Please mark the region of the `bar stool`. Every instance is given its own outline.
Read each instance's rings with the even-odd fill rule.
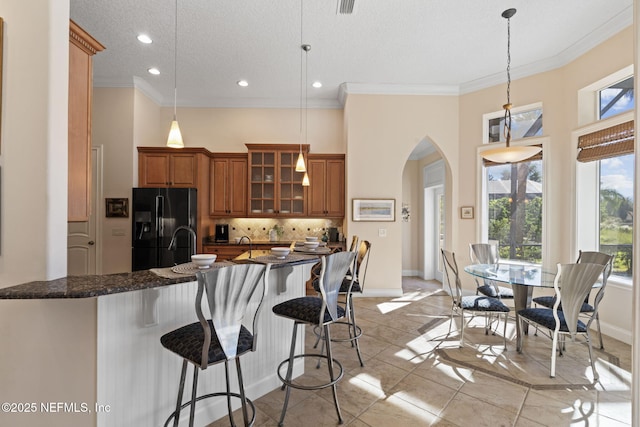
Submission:
[[[346,310],[338,304],[338,295],[340,287],[347,271],[354,262],[355,252],[338,252],[321,257],[321,272],[319,278],[319,284],[321,296],[308,296],[292,299],[275,305],[272,310],[276,315],[294,320],[293,331],[289,358],[285,360],[278,366],[277,373],[286,391],[279,427],[283,425],[291,389],[316,390],[331,387],[336,410],[340,425],[343,421],[337,397],[337,382],[343,377],[343,368],[340,362],[332,358],[331,341],[329,326],[346,315]],[[329,379],[326,383],[315,385],[306,385],[295,383],[292,378],[294,360],[306,357],[319,357],[327,360]],[[317,325],[323,328],[323,336],[326,347],[326,354],[295,354],[295,348],[297,336],[297,329],[299,324]],[[281,368],[287,364],[286,376],[282,377]],[[334,364],[338,366],[339,373],[334,372]]]
[[[355,346],[361,368],[364,364],[359,346],[358,340],[362,335],[362,329],[356,322],[355,309],[353,303],[353,292],[363,294],[371,245],[370,241],[364,240],[360,242],[357,254],[355,266],[352,274],[349,270],[342,282],[338,295],[344,296],[344,301],[340,303],[345,305],[346,313],[346,321],[339,321],[334,323],[347,325],[349,329],[349,338],[332,338],[332,342],[351,342],[352,347]],[[313,348],[316,348],[321,338],[321,332],[319,327],[314,327],[314,333],[318,336]],[[318,282],[314,281],[312,284],[316,292],[320,293]]]
[[[240,398],[245,427],[251,425],[255,422],[255,406],[245,395],[239,355],[256,350],[257,338],[256,326],[261,306],[268,286],[267,279],[271,265],[253,264],[239,264],[196,273],[198,284],[195,308],[198,322],[187,325],[163,335],[160,341],[164,347],[183,358],[176,408],[163,425],[167,427],[173,418],[173,426],[178,426],[181,410],[190,405],[189,426],[193,426],[196,402],[207,398],[226,396],[229,418],[232,426],[235,426],[232,415],[231,397]],[[196,398],[199,371],[221,362],[225,363],[226,392],[214,392]],[[183,392],[188,362],[194,365],[191,401],[182,404]],[[235,359],[240,393],[231,393],[229,382],[229,363]],[[205,292],[212,319],[206,319],[202,311],[202,301]],[[251,420],[248,416],[247,406],[251,407],[252,413]],[[251,330],[242,324],[245,317]],[[256,299],[258,304],[248,304]]]

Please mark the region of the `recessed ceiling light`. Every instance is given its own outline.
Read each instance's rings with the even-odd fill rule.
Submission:
[[[249,85],[247,81],[245,80],[240,80],[236,83],[240,86],[243,87],[247,87]]]
[[[137,39],[141,42],[145,44],[149,44],[152,43],[152,40],[148,35],[144,34],[139,34],[137,37]]]
[[[155,75],[159,75],[160,73],[160,71],[156,68],[149,68],[148,71],[150,74]]]
[[[316,82],[313,82],[312,86],[315,88],[320,88],[322,87],[322,83],[318,81],[314,81]]]

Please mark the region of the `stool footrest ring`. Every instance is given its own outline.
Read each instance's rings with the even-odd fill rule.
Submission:
[[[352,328],[356,328],[356,335],[349,338],[338,338],[332,337],[331,340],[333,342],[351,342],[358,339],[362,336],[362,330],[357,324],[355,325],[349,322],[343,321],[335,321],[332,325],[338,324],[347,325]],[[322,334],[320,331],[318,326],[315,326],[313,330],[314,334],[318,337],[322,338]]]
[[[229,396],[241,399],[240,394],[236,393],[217,392],[204,395],[197,397],[195,401],[196,402],[209,398],[214,397],[223,397]],[[253,403],[250,399],[246,398],[247,405],[251,408],[252,414],[249,423],[250,426],[254,424],[256,417],[256,412],[255,407]],[[171,421],[176,417],[176,411],[172,412],[164,424],[164,427],[167,427]],[[191,406],[191,400],[189,400],[180,407],[180,412],[187,407]]]
[[[333,386],[335,384],[342,379],[343,375],[343,367],[341,363],[334,358],[332,358],[333,364],[339,368],[339,373],[334,380],[326,383],[315,385],[308,386],[300,384],[297,384],[292,381],[288,381],[282,376],[280,372],[282,367],[286,364],[290,363],[291,359],[288,358],[281,362],[277,370],[277,374],[280,379],[284,385],[297,389],[306,390],[318,390]],[[319,358],[323,358],[328,360],[328,356],[321,354],[310,354],[306,353],[293,356],[294,359],[301,358],[310,357]]]

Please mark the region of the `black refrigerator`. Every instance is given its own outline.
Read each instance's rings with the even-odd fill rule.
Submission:
[[[197,192],[195,188],[133,188],[132,203],[132,271],[143,270],[153,268],[170,267],[179,264],[189,262],[191,254],[195,252],[193,245],[193,235],[186,230],[180,229],[176,235],[176,244],[174,250],[168,250],[174,231],[181,226],[188,226],[196,233]]]

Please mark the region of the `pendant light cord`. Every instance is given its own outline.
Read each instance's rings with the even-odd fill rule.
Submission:
[[[504,122],[505,120],[504,131],[506,146],[508,147],[510,146],[511,134],[511,112],[510,89],[511,80],[510,69],[510,64],[511,60],[510,51],[510,20],[511,16],[507,16],[507,104],[504,105],[505,113]]]
[[[175,21],[174,32],[175,30],[174,39],[174,122],[177,117],[177,54],[178,32],[177,28],[178,24],[178,0],[175,0]]]
[[[300,108],[299,112],[300,138],[300,154],[301,152],[302,141],[303,133],[303,119],[302,115],[303,103],[303,55],[301,51],[300,62]],[[305,1],[301,0],[300,19],[300,45],[303,49],[303,8],[304,2]]]
[[[311,48],[310,45],[305,45],[305,80],[304,84],[305,102],[305,144],[307,144],[308,124],[308,52]]]

